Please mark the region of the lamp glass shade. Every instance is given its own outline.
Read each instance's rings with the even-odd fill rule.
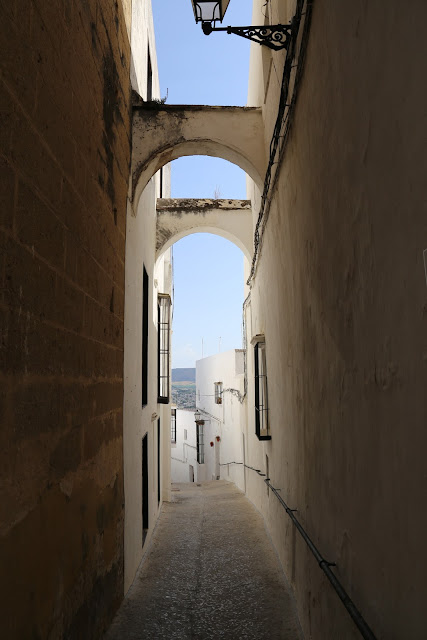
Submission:
[[[193,10],[196,22],[209,22],[222,21],[230,0],[191,0],[192,2]]]

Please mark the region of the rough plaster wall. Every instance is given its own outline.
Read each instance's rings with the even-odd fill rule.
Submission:
[[[2,205],[0,209],[1,256],[0,285],[1,325],[0,546],[0,594],[3,614],[0,621],[0,636],[7,638],[96,638],[101,634],[121,598],[123,581],[123,493],[122,438],[124,263],[126,201],[130,158],[129,83],[129,42],[121,5],[106,0],[50,2],[39,0],[24,3],[17,0],[0,3],[2,128],[1,152]]]
[[[298,102],[295,121],[268,224],[252,298],[254,334],[265,330],[272,432],[271,444],[252,446],[252,462],[261,462],[265,451],[270,457],[270,475],[326,557],[338,563],[337,573],[379,638],[416,640],[425,634],[425,539],[427,535],[425,461],[427,410],[426,396],[427,372],[427,292],[421,252],[427,247],[425,85],[418,80],[423,77],[427,48],[419,28],[427,18],[426,4],[414,1],[409,13],[402,13],[401,3],[349,3],[326,0],[315,3],[305,71]],[[274,502],[276,498],[262,499],[259,478],[253,478],[249,488],[252,498],[263,511],[287,573],[295,589],[305,635],[311,638],[359,638],[353,624],[302,542]],[[265,283],[276,283],[273,297]]]

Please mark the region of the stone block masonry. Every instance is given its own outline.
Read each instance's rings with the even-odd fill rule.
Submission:
[[[102,635],[123,595],[123,461],[122,442],[124,267],[126,204],[130,158],[130,49],[127,25],[129,5],[107,0],[26,0],[11,0],[0,4],[1,79],[0,205],[0,418],[0,596],[2,604],[0,636],[6,638],[96,638]]]

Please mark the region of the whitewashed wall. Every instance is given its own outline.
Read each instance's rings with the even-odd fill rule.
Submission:
[[[161,431],[161,499],[170,499],[170,405],[158,405],[157,400],[157,293],[172,293],[171,255],[168,250],[155,262],[156,199],[159,195],[160,183],[159,174],[156,174],[147,185],[138,203],[128,204],[126,236],[125,285],[124,381],[124,432],[123,436],[125,505],[124,562],[124,592],[129,589],[142,556],[142,439],[147,433],[148,441],[149,504],[149,527],[144,548],[148,543],[160,510],[158,498],[158,451],[157,422],[160,417]],[[133,87],[145,100],[147,81],[147,52],[149,47],[152,67],[152,91],[154,99],[159,97],[159,85],[151,7],[150,0],[132,0],[132,61],[131,78]],[[148,335],[148,401],[146,407],[141,407],[142,301],[143,264],[149,276],[149,303],[150,309]],[[167,165],[163,170],[163,197],[170,197],[170,169]]]
[[[193,410],[177,409],[176,422],[176,443],[171,443],[171,481],[174,483],[190,482],[192,477],[190,466],[194,471],[194,481],[199,480],[197,473],[197,458],[196,435],[196,428]]]
[[[147,51],[149,48],[152,71],[152,94],[153,98],[159,98],[159,82],[156,51],[151,2],[150,0],[132,0],[131,50],[131,80],[133,89],[137,91],[141,97],[145,100],[147,99],[147,78],[148,64]]]
[[[425,86],[417,80],[425,73],[426,39],[417,36],[427,16],[427,3],[411,2],[411,12],[402,13],[400,1],[390,0],[385,14],[379,3],[348,3],[328,0],[314,3],[303,72],[286,149],[272,171],[279,171],[268,199],[271,203],[247,314],[248,337],[265,334],[271,442],[257,442],[253,417],[253,349],[248,350],[249,373],[247,463],[264,471],[268,455],[270,478],[327,558],[336,561],[339,578],[378,637],[414,640],[425,636],[425,579],[420,568],[426,565],[425,540],[427,531],[425,471],[426,419],[426,347],[426,290],[422,256],[426,245],[425,150]],[[259,476],[247,471],[247,495],[262,513],[295,594],[304,634],[314,640],[360,637],[351,621],[288,518]],[[248,105],[262,107],[267,149],[276,122],[285,52],[273,52],[254,44],[251,48]],[[267,10],[274,24],[290,22],[296,2],[254,0],[253,24],[263,24]],[[404,91],[396,92],[396,77],[405,78]]]
[[[245,405],[239,401],[238,394],[242,398],[244,391],[244,350],[236,349],[205,358],[196,362],[196,404],[205,422],[205,463],[203,472],[205,480],[212,480],[220,477],[234,482],[244,491],[244,474],[243,465],[231,464],[223,467],[224,463],[237,462],[243,462],[243,434],[246,417]],[[222,404],[215,404],[215,382],[222,382],[223,387]]]

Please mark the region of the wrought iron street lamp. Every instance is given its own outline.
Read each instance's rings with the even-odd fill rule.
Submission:
[[[213,31],[225,31],[229,34],[233,33],[268,47],[274,50],[280,50],[288,47],[288,43],[291,35],[292,28],[292,24],[284,25],[272,25],[237,27],[215,27],[217,22],[222,22],[230,0],[191,0],[195,17],[196,23],[201,22],[203,31],[205,35],[209,35]]]

